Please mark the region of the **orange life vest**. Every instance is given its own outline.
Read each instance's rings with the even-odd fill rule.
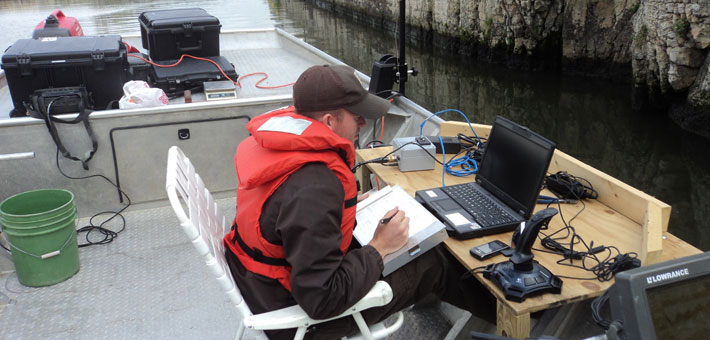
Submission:
[[[351,243],[355,219],[357,196],[357,184],[351,168],[354,163],[354,147],[352,142],[335,134],[326,125],[301,115],[296,114],[292,106],[267,113],[254,118],[247,125],[247,129],[252,135],[240,143],[235,156],[235,162],[239,184],[237,191],[237,211],[232,231],[225,236],[224,241],[226,245],[237,257],[247,270],[279,281],[287,290],[291,290],[290,277],[291,267],[286,261],[283,246],[268,242],[262,235],[259,221],[264,203],[289,176],[307,163],[318,162],[323,163],[334,172],[344,187],[343,217],[340,228],[343,236],[340,248],[345,255]]]

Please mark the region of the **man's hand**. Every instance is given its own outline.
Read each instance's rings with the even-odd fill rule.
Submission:
[[[369,244],[377,250],[383,258],[386,255],[396,251],[406,244],[409,238],[409,217],[405,216],[405,212],[396,207],[388,212],[381,219],[387,223],[379,223],[372,239]]]
[[[359,194],[357,197],[357,202],[359,203],[365,199],[369,197],[369,192],[367,192],[363,194]]]

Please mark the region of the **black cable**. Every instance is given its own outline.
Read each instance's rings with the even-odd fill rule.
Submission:
[[[383,164],[388,163],[393,161],[386,158],[393,152],[391,152],[387,154],[387,155],[369,160],[361,162],[356,163],[351,170],[354,174],[356,172],[359,167],[368,164],[376,163]]]
[[[85,240],[86,238],[87,243],[79,244],[78,247],[84,247],[101,244],[106,244],[111,242],[125,229],[126,223],[125,219],[121,213],[127,209],[131,204],[130,197],[121,189],[109,179],[103,175],[97,174],[80,177],[73,177],[66,174],[61,168],[59,162],[59,148],[57,148],[56,157],[56,165],[60,173],[65,177],[74,180],[88,179],[91,178],[98,177],[102,178],[118,189],[121,194],[126,197],[128,202],[126,205],[116,212],[112,211],[106,211],[95,214],[89,219],[89,224],[77,230],[77,234],[82,233],[86,233]],[[113,231],[103,226],[117,217],[121,218],[121,228],[117,231]],[[113,214],[98,225],[94,224],[94,219],[103,214]],[[93,241],[89,238],[92,232],[98,233],[104,236],[99,241]]]
[[[591,271],[601,278],[600,281],[608,281],[612,279],[616,273],[630,269],[640,267],[641,263],[636,253],[635,252],[625,253],[622,254],[618,248],[612,246],[608,248],[609,254],[605,260],[601,261],[596,265],[590,268]],[[612,257],[611,249],[615,249],[616,255]]]
[[[465,135],[461,133],[457,133],[457,137],[462,144],[462,146],[463,147],[475,147],[478,150],[482,152],[485,148],[484,144],[486,140],[488,139],[484,137],[474,136],[473,137]],[[463,144],[468,144],[465,146]]]
[[[608,302],[608,298],[609,290],[607,290],[601,295],[594,299],[591,304],[592,314],[594,321],[601,327],[605,330],[609,329],[611,322],[605,319],[601,316],[601,308]]]
[[[586,198],[596,199],[598,196],[598,192],[594,190],[590,182],[583,178],[571,175],[564,171],[558,171],[557,173],[545,176],[544,185],[545,187],[552,192],[559,198],[572,199],[580,200]]]
[[[589,245],[577,234],[571,226],[567,226],[550,235],[545,237],[541,242],[544,246],[553,251],[548,251],[537,249],[535,250],[551,253],[556,253],[561,254],[563,258],[555,262],[560,265],[568,266],[584,270],[593,274],[594,278],[571,277],[559,276],[572,279],[587,280],[593,279],[603,282],[613,279],[614,275],[619,272],[640,266],[640,262],[637,257],[637,254],[633,252],[622,254],[619,249],[613,246],[604,246],[594,247],[593,243]],[[568,230],[571,239],[568,247],[549,236],[564,230]],[[583,250],[574,250],[574,244],[581,244]],[[606,256],[598,256],[601,252],[606,252]],[[574,260],[581,261],[581,264],[575,264]]]
[[[389,146],[383,142],[379,140],[372,140],[365,145],[365,148],[371,148],[385,146]],[[372,145],[376,143],[378,145]]]
[[[475,274],[481,274],[485,272],[486,265],[483,265],[466,271],[460,276],[460,280],[465,280],[471,277]]]
[[[590,198],[594,199],[598,197],[598,193],[592,187],[590,182],[585,179],[570,175],[565,172],[559,172],[553,175],[546,176],[546,187],[550,189],[547,183],[551,181],[566,188],[561,193],[555,192],[560,198],[564,197],[576,199],[582,203],[582,207],[569,221],[565,219],[560,202],[556,202],[561,220],[563,221],[564,227],[548,235],[541,232],[538,236],[542,245],[545,249],[534,249],[541,252],[561,254],[563,258],[556,262],[560,265],[574,267],[591,273],[595,276],[591,278],[560,276],[558,277],[581,280],[596,280],[603,282],[611,280],[617,272],[641,266],[635,252],[622,254],[620,250],[613,246],[594,246],[594,242],[587,244],[571,224],[587,207],[583,199]],[[558,194],[573,196],[559,196]],[[575,264],[575,260],[582,262]]]

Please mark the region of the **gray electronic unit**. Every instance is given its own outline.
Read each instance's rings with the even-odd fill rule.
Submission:
[[[236,87],[234,83],[230,80],[222,80],[220,81],[207,81],[203,84],[206,100],[212,100],[233,99],[237,98],[236,91]]]
[[[710,253],[707,252],[682,258],[637,268],[619,273],[615,277],[615,283],[610,289],[609,293],[612,321],[621,322],[621,338],[628,340],[677,339],[697,339],[706,338],[710,332],[710,282]]]
[[[404,137],[400,138],[395,138],[392,143],[394,151],[401,147],[395,154],[400,171],[405,172],[409,171],[432,170],[435,168],[435,162],[434,158],[436,154],[436,147],[425,137]]]

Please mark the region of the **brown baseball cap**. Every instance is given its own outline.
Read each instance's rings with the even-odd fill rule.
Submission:
[[[369,93],[361,84],[356,76],[353,68],[343,65],[319,65],[310,67],[300,75],[293,87],[294,106],[298,112],[312,112],[345,108],[357,115],[369,119],[378,119],[386,114],[391,106],[390,102],[382,98]]]

